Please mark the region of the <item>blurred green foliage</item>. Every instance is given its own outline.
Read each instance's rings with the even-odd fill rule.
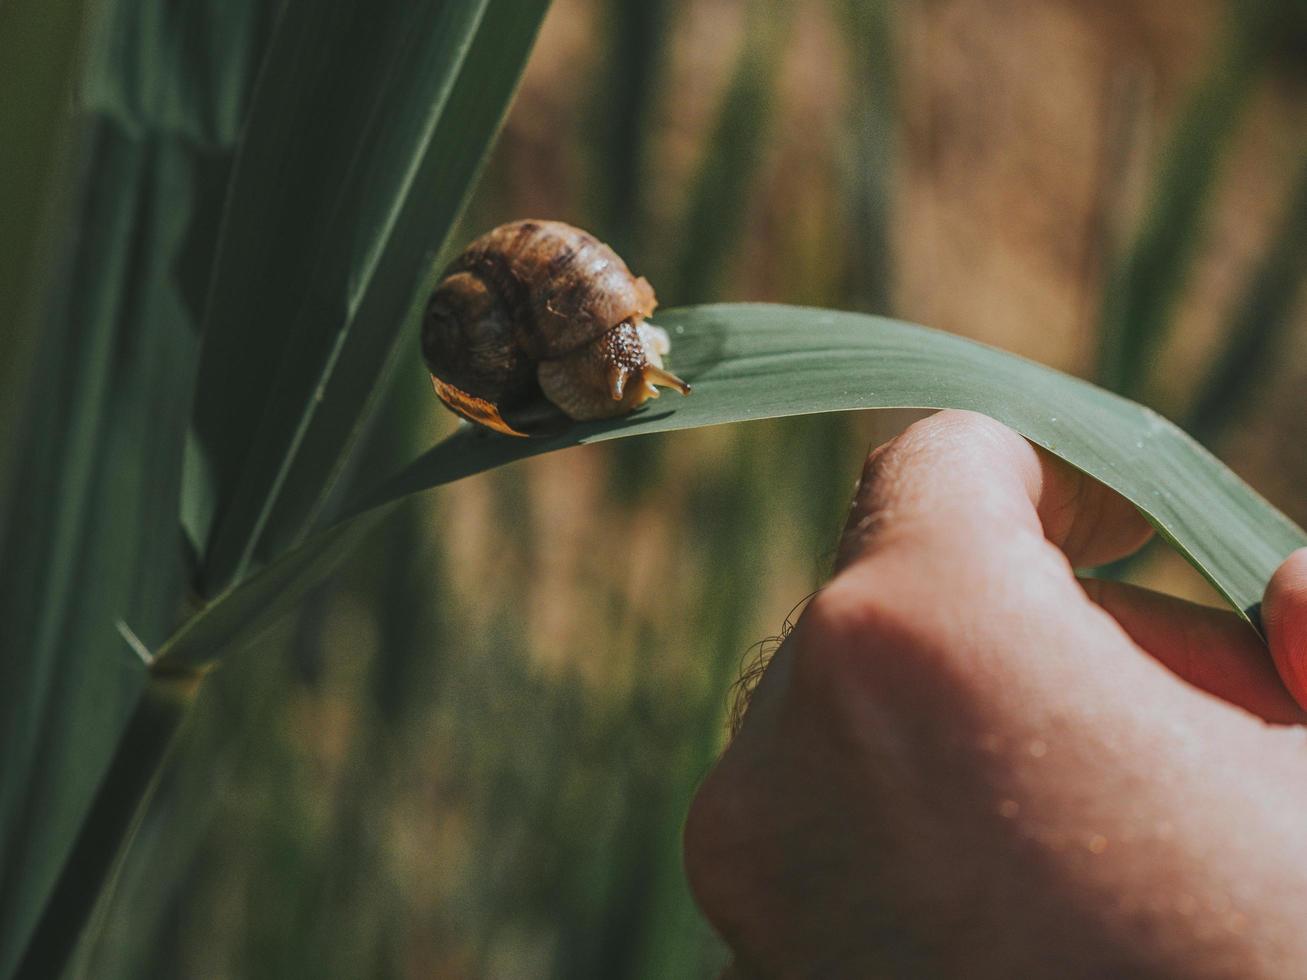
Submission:
[[[26,366],[26,402],[4,421],[15,437],[4,512],[0,595],[5,647],[0,663],[0,714],[5,720],[5,778],[0,791],[0,975],[13,969],[28,931],[40,920],[47,890],[73,852],[81,878],[98,877],[71,847],[123,729],[147,685],[134,645],[156,646],[172,631],[187,577],[177,524],[181,456],[199,333],[198,310],[244,99],[272,9],[263,3],[226,4],[221,14],[195,3],[169,17],[154,15],[137,3],[88,8],[85,21],[71,13],[53,50],[77,49],[81,67],[64,78],[47,119],[66,134],[47,166],[58,178],[53,187],[4,181],[7,191],[24,186],[48,221],[37,254],[48,260],[27,281],[33,358]],[[60,892],[60,918],[78,919],[79,901]],[[68,941],[43,931],[45,948],[57,949]]]
[[[820,583],[862,449],[890,425],[835,415],[625,442],[497,471],[401,510],[297,616],[211,676],[91,941],[80,950],[76,970],[93,977],[711,977],[725,954],[695,911],[679,866],[679,826],[693,788],[722,744],[730,687],[752,642],[780,627],[785,610]],[[655,175],[666,156],[685,73],[674,73],[675,41],[696,16],[689,3],[611,1],[602,7],[589,61],[547,79],[585,109],[597,134],[560,132],[595,179],[555,208],[614,243],[676,303],[749,293],[748,254],[766,251],[767,298],[892,312],[900,99],[895,4],[838,0],[823,4],[741,0],[728,54],[715,69],[715,95],[674,193],[658,197]],[[1193,271],[1197,237],[1268,54],[1232,27],[1163,137],[1166,150],[1149,172],[1150,202],[1110,260],[1101,312],[1099,376],[1130,392],[1144,392]],[[214,223],[250,65],[242,62],[197,93],[96,89],[95,185],[78,200],[89,235],[108,236],[141,223],[152,228],[148,255],[121,248],[121,262],[198,261],[186,222]],[[1218,444],[1275,356],[1297,348],[1306,219],[1301,163],[1253,271],[1243,284],[1190,416],[1200,434]],[[770,148],[785,122],[786,65],[795,57],[797,25],[820,8],[837,27],[830,56],[850,88],[836,170],[820,188],[807,170],[777,194]],[[410,459],[451,425],[436,409],[408,335],[386,395],[339,479],[357,490]],[[144,505],[139,487],[115,488],[108,452],[149,450],[145,414],[123,433],[32,430],[25,460],[54,445],[43,480],[97,494],[122,493],[124,514]],[[518,215],[542,168],[511,132],[470,210],[467,232]],[[184,325],[141,339],[161,360],[192,359],[204,282],[190,296],[136,297],[134,303],[167,302]],[[111,350],[83,346],[69,368],[68,397],[91,398],[113,381]],[[785,195],[835,216],[814,259],[811,229],[786,221]],[[65,312],[64,327],[127,309],[126,298],[84,296]],[[119,556],[128,545],[69,528],[67,545]],[[94,532],[152,546],[175,561],[177,541],[150,541],[127,524]],[[132,588],[138,568],[175,570],[159,556],[104,569]],[[30,224],[5,223],[0,244],[29,255]],[[24,567],[23,596],[44,587],[44,555]],[[140,120],[189,121],[141,144]],[[74,38],[71,22],[50,27],[66,59]],[[268,23],[232,11],[233,25],[261,36]],[[15,433],[17,409],[4,402],[0,422]],[[21,1],[0,0],[1,26]],[[164,613],[146,644],[167,634]]]

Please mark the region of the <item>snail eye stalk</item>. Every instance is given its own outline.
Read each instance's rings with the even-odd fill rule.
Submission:
[[[613,400],[620,402],[624,394],[627,380],[627,372],[619,365],[614,365],[609,368],[609,391]]]
[[[644,376],[646,381],[652,385],[659,385],[675,389],[682,395],[689,395],[692,390],[691,386],[683,380],[661,367],[651,365],[645,369]]]

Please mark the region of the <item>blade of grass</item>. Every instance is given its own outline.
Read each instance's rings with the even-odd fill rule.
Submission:
[[[3,326],[6,357],[0,360],[0,539],[14,467],[9,466],[20,427],[17,423],[29,380],[36,336],[36,313],[41,290],[48,285],[52,246],[47,232],[58,205],[56,190],[65,176],[72,119],[68,109],[72,86],[72,69],[87,5],[86,0],[6,0],[0,4],[0,65],[5,66],[6,84],[0,94],[0,226],[0,322]]]
[[[725,278],[746,217],[748,203],[755,186],[773,105],[779,64],[784,54],[785,8],[777,9],[773,0],[753,0],[746,8],[746,28],[719,111],[705,138],[673,258],[676,274],[664,298],[710,299]],[[616,448],[614,462],[610,469],[610,486],[623,500],[634,501],[649,487],[644,475],[656,466],[661,446],[635,447],[623,444]],[[613,180],[622,186],[637,170],[641,141],[624,144],[619,142],[611,148]],[[612,227],[638,228],[638,192],[629,188],[628,215],[624,220],[617,210],[620,201],[613,200]],[[633,45],[638,27],[627,18],[623,25]],[[626,138],[629,119],[618,123],[618,136]],[[641,96],[618,87],[617,92],[633,102]],[[651,69],[645,66],[635,74],[644,82]],[[646,52],[639,56],[642,63],[651,56]],[[646,267],[636,259],[633,269]],[[665,256],[649,256],[655,263]],[[636,79],[621,84],[636,85]]]
[[[0,570],[0,616],[5,624],[5,653],[0,659],[0,715],[4,720],[4,777],[0,790],[0,976],[8,976],[37,917],[34,908],[52,884],[84,805],[98,781],[100,728],[107,706],[131,697],[122,687],[126,657],[116,664],[110,655],[125,649],[107,630],[93,659],[69,647],[74,638],[85,640],[85,617],[127,613],[113,608],[123,599],[115,574],[86,602],[78,603],[78,584],[88,585],[84,567],[96,552],[86,539],[97,506],[96,479],[113,380],[111,353],[122,328],[116,317],[132,262],[132,227],[143,197],[131,153],[116,145],[96,153],[99,176],[116,195],[87,193],[83,212],[95,230],[66,261],[81,272],[65,278],[81,288],[65,293],[66,306],[46,315],[29,419],[14,461],[23,481],[12,499]],[[50,741],[85,738],[91,756],[61,770],[40,762],[60,755]],[[101,682],[99,711],[83,718],[69,702],[81,683]],[[39,391],[67,391],[67,398],[36,403]],[[92,276],[87,270],[100,255],[105,257]]]
[[[28,637],[5,662],[6,716],[14,726],[4,748],[15,757],[6,767],[3,793],[6,869],[0,900],[6,940],[25,931],[15,923],[34,921],[125,721],[145,680],[140,665],[119,633],[120,623],[148,648],[162,641],[174,624],[182,592],[177,506],[185,412],[196,343],[175,290],[170,262],[179,249],[190,220],[191,164],[186,152],[131,142],[104,126],[94,155],[98,165],[87,224],[103,213],[108,221],[83,239],[68,286],[69,305],[56,311],[49,339],[68,329],[67,360],[55,368],[48,389],[76,391],[67,418],[47,409],[48,424],[67,433],[67,439],[37,428],[27,450],[29,493],[17,502],[27,516],[6,548],[4,596],[28,608],[3,610],[13,638]],[[10,587],[10,578],[30,576],[32,581]]]
[[[475,166],[453,166],[462,181],[440,175],[440,157],[451,148],[433,144],[458,77],[483,21],[491,39],[514,23],[538,24],[543,0],[456,2],[452,0],[339,0],[325,8],[314,0],[289,0],[260,80],[235,175],[208,309],[194,420],[206,480],[216,486],[216,511],[195,533],[207,543],[202,586],[212,595],[245,573],[353,330],[382,330],[362,391],[365,399],[384,363],[413,290],[413,271],[449,229],[425,227],[427,218],[457,211]],[[360,409],[352,383],[344,431],[331,431],[319,476],[331,471]],[[497,60],[500,52],[486,41],[478,51],[499,73],[516,66]],[[453,132],[442,135],[484,146],[488,136]],[[483,113],[484,105],[463,103],[467,113]]]
[[[1273,2],[1258,0],[1250,4],[1231,3],[1228,14],[1230,22],[1208,75],[1193,90],[1165,147],[1140,227],[1135,238],[1106,277],[1102,304],[1097,374],[1098,383],[1131,397],[1142,397],[1195,254],[1201,241],[1207,200],[1218,177],[1220,165],[1266,57],[1266,28]]]
[[[271,40],[266,67],[259,80],[232,182],[205,318],[205,334],[194,410],[195,450],[191,458],[204,460],[203,476],[187,471],[186,482],[204,481],[216,510],[191,530],[204,556],[203,585],[207,593],[219,591],[247,562],[302,418],[309,412],[347,330],[350,308],[383,241],[418,148],[439,114],[469,40],[485,8],[485,0],[461,5],[433,0],[410,4],[385,3],[375,10],[344,0],[323,5],[301,0],[289,0]]]
[[[117,0],[104,6],[103,22],[88,53],[89,65],[82,88],[82,100],[87,110],[109,116],[132,138],[164,133],[185,139],[197,148],[229,157],[243,123],[249,96],[271,26],[284,0],[195,0],[167,8],[141,0]]]
[[[14,976],[20,980],[45,980],[61,976],[80,939],[81,929],[101,893],[100,884],[111,878],[122,857],[121,842],[130,837],[142,811],[137,803],[148,798],[157,780],[159,767],[193,700],[200,679],[197,675],[155,678],[145,689],[119,742],[113,765],[107,771],[92,809],[99,819],[87,822],[66,862],[65,871],[46,905],[46,911]]]
[[[592,165],[600,192],[596,208],[596,228],[606,231],[605,240],[636,269],[646,267],[640,241],[646,220],[645,181],[651,115],[658,93],[658,85],[672,12],[668,0],[646,0],[636,5],[625,0],[607,0],[604,6],[607,37],[605,70],[594,111],[601,136],[592,143],[593,157]]]
[[[127,720],[116,726],[94,718],[107,712],[83,701],[76,706],[93,720],[70,726],[64,716],[55,731],[72,733],[65,741],[86,752],[88,732],[97,733],[111,757],[90,770],[90,775],[101,777],[95,799],[82,808],[80,827],[68,825],[67,815],[79,815],[66,806],[59,822],[57,864],[47,857],[43,873],[58,872],[57,884],[50,897],[34,904],[28,915],[39,921],[16,976],[36,980],[60,975],[57,968],[74,953],[83,935],[86,919],[104,890],[138,820],[177,726],[183,721],[200,677],[193,671],[173,671],[151,659],[150,670],[127,671],[116,665],[116,673],[129,677],[134,689],[124,696],[105,682],[89,693]],[[218,614],[213,625],[220,636],[225,626],[227,649],[234,651],[260,638],[262,628],[272,624],[336,567],[337,563],[373,525],[369,520],[338,527],[318,540],[326,546],[294,553],[303,561],[281,561],[258,602],[240,607],[243,620],[235,625]],[[161,720],[153,699],[162,692],[176,708]],[[181,700],[169,694],[179,683],[187,692]],[[382,508],[372,515],[379,520],[388,512]]]
[[[1010,354],[934,330],[867,315],[760,304],[740,304],[669,310],[660,316],[675,338],[675,366],[697,389],[691,398],[659,401],[648,410],[627,418],[575,425],[569,432],[547,439],[505,439],[464,427],[355,506],[354,516],[308,539],[302,546],[190,620],[160,651],[164,663],[199,667],[219,656],[245,618],[296,577],[287,567],[292,562],[314,575],[312,555],[349,532],[355,519],[365,520],[409,495],[524,458],[577,445],[630,436],[757,419],[866,408],[963,408],[992,416],[1130,499],[1169,542],[1252,624],[1269,575],[1290,551],[1307,543],[1307,535],[1184,432],[1151,410],[1080,380]]]
[[[547,5],[539,0],[491,0],[413,178],[406,202],[385,245],[368,288],[359,300],[353,326],[284,476],[258,552],[265,561],[299,540],[320,515],[350,460],[350,450],[373,417],[373,409],[400,350],[416,360],[416,316],[440,266],[430,259],[447,251],[455,228],[511,101]]]
[[[102,9],[104,33],[93,57],[85,103],[106,121],[98,127],[106,147],[88,168],[90,212],[79,223],[95,232],[78,241],[56,329],[49,332],[45,362],[53,373],[47,389],[72,391],[71,411],[47,411],[25,443],[35,491],[18,501],[22,508],[54,497],[51,486],[67,487],[73,500],[50,508],[50,522],[23,510],[6,554],[35,557],[7,566],[3,600],[16,637],[36,639],[31,658],[5,658],[6,721],[3,829],[7,865],[0,894],[0,976],[9,976],[37,922],[41,922],[27,962],[43,974],[56,956],[71,955],[114,855],[65,864],[75,840],[92,840],[97,853],[127,833],[142,790],[149,785],[162,754],[134,753],[122,765],[137,767],[118,789],[101,781],[121,735],[131,736],[130,717],[151,685],[143,663],[172,626],[186,573],[179,567],[178,485],[195,350],[196,297],[204,295],[217,230],[212,190],[224,188],[247,86],[237,76],[260,60],[247,51],[264,20],[242,5],[189,5],[180,13],[162,14],[149,5],[126,1]],[[281,608],[298,598],[297,582],[313,581],[313,574],[293,562],[283,565],[285,588],[265,596],[261,608]],[[192,502],[212,497],[206,485],[191,485],[184,496]],[[197,52],[196,38],[240,49]],[[338,554],[364,528],[341,528]],[[311,557],[329,566],[331,545]],[[78,589],[82,589],[75,615],[64,614]],[[45,901],[62,869],[53,905]],[[105,787],[88,814],[97,785]],[[454,191],[464,194],[470,171]],[[255,635],[242,623],[240,637]]]
[[[884,313],[890,310],[891,260],[889,239],[895,108],[895,88],[892,27],[892,5],[884,0],[840,0],[836,8],[845,29],[846,45],[850,55],[854,90],[851,103],[854,170],[848,177],[851,214],[850,246],[847,250],[847,293],[861,310]]]
[[[766,141],[767,127],[771,118],[780,63],[784,54],[789,7],[779,5],[773,0],[754,0],[748,6],[743,45],[705,147],[705,154],[697,173],[679,238],[682,246],[678,272],[666,294],[673,303],[714,299],[724,274],[728,252],[737,244]]]
[[[1307,274],[1307,155],[1305,155],[1280,218],[1280,226],[1230,314],[1223,347],[1214,360],[1186,418],[1186,428],[1204,443],[1212,444],[1234,420],[1241,406],[1247,403],[1250,390],[1259,381],[1271,355],[1277,350],[1291,321],[1290,316]]]
[[[242,18],[252,4],[188,5],[189,17],[206,13],[207,38],[224,48],[197,59],[190,18],[154,20],[144,4],[124,0],[98,7],[77,98],[78,161],[67,225],[54,232],[60,251],[51,278],[59,285],[41,311],[41,349],[32,387],[32,407],[17,460],[20,483],[9,505],[0,576],[0,620],[5,623],[5,656],[0,659],[0,711],[5,727],[0,805],[0,976],[9,977],[43,911],[148,678],[137,651],[158,646],[176,624],[183,583],[177,501],[186,415],[197,347],[198,309],[190,303],[203,293],[213,224],[235,135],[241,87],[230,80],[245,61],[235,48],[258,45]],[[82,924],[63,922],[70,946]],[[172,72],[194,71],[189,83]]]

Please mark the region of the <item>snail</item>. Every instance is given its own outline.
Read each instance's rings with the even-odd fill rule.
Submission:
[[[504,433],[521,436],[547,430],[549,417],[558,422],[558,410],[574,421],[622,416],[659,394],[657,386],[674,388],[686,396],[691,386],[665,369],[663,359],[671,345],[666,332],[646,320],[657,304],[652,287],[643,277],[635,277],[614,250],[586,232],[562,222],[525,220],[499,226],[472,242],[444,273],[425,307],[421,331],[422,352],[437,394],[448,407],[465,418]]]

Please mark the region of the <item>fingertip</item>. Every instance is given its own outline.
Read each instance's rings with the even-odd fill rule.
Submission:
[[[1040,446],[1038,456],[1042,469],[1042,485],[1037,496],[1038,511],[1048,537],[1064,551],[1076,566],[1085,567],[1103,565],[1125,558],[1139,550],[1154,535],[1152,526],[1134,504],[1118,493]]]
[[[1262,607],[1263,626],[1274,661],[1283,681],[1300,705],[1307,707],[1307,548],[1301,548],[1288,556],[1275,572],[1266,590]]]
[[[1030,524],[1037,528],[1037,516],[1026,498],[1038,490],[1040,466],[1034,447],[1017,433],[986,415],[960,410],[944,410],[920,420],[867,455],[836,556],[836,574],[870,555],[889,537],[918,546],[935,539],[955,542],[961,532],[979,530],[1003,535],[1022,520],[1021,508],[1029,512]]]
[[[1136,551],[1152,534],[1151,526],[1135,506],[1117,492],[988,416],[952,409],[925,418],[867,456],[837,556],[836,572],[871,552],[873,544],[884,540],[887,528],[911,527],[917,540],[931,536],[955,542],[960,531],[979,531],[1011,538],[1010,530],[1022,526],[1038,531],[1064,553],[1074,566],[1094,566],[1112,562]]]

